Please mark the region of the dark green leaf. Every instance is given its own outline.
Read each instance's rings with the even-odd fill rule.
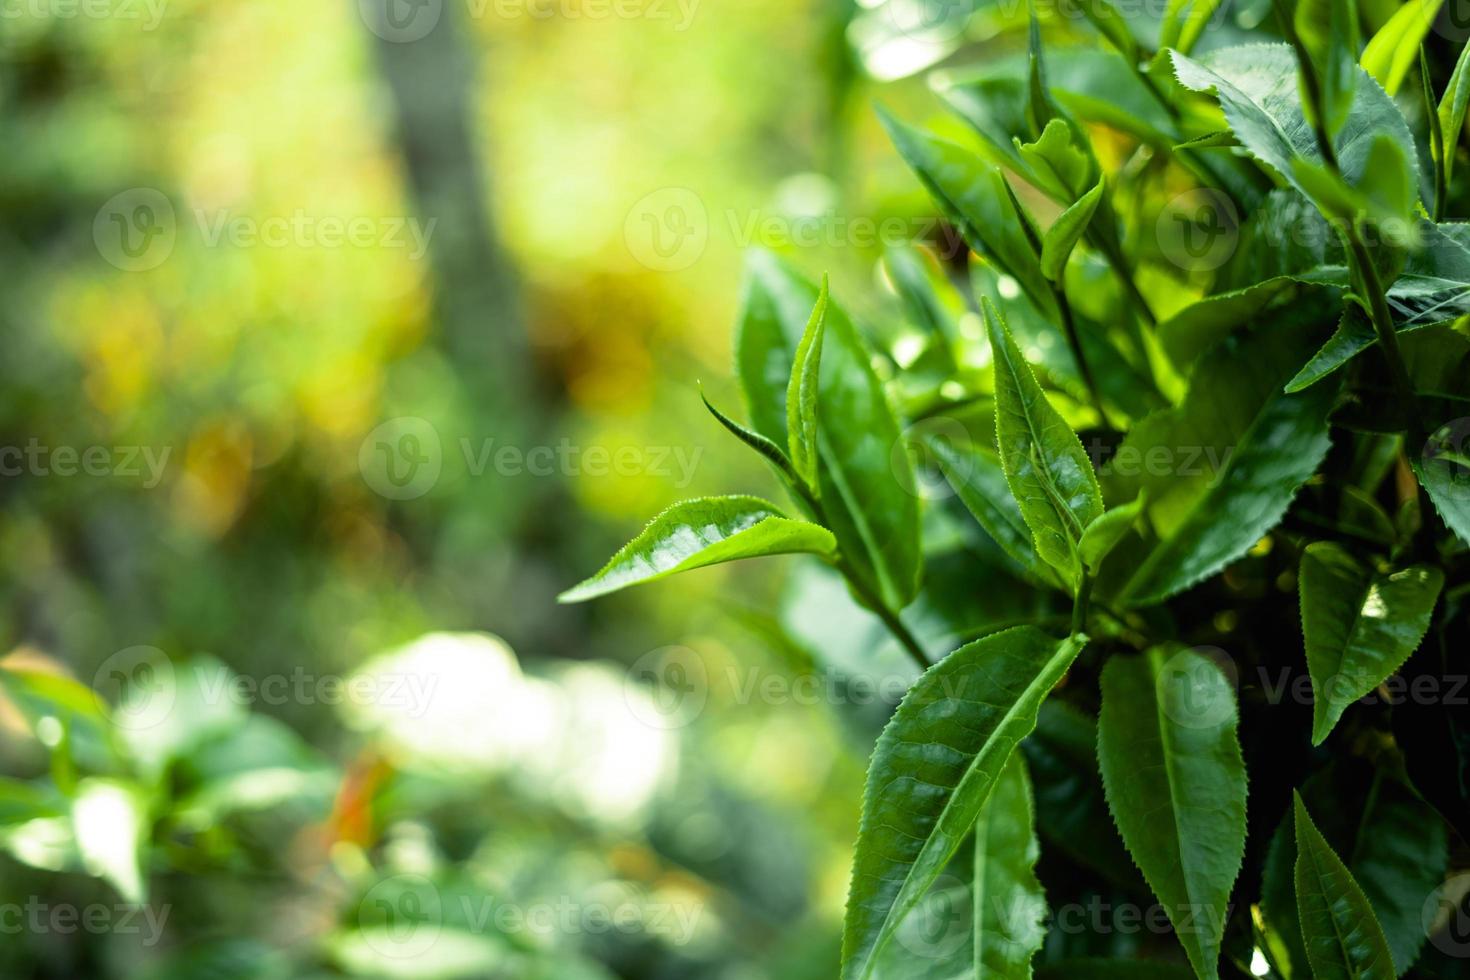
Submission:
[[[1317,344],[1318,323],[1310,309],[1276,317],[1270,328],[1230,337],[1200,360],[1182,405],[1146,418],[1130,432],[1108,467],[1121,478],[1116,491],[1125,498],[1147,489],[1146,519],[1155,534],[1136,552],[1127,581],[1114,585],[1119,600],[1145,605],[1155,603],[1193,585],[1242,555],[1281,519],[1297,490],[1311,477],[1331,445],[1327,417],[1336,396],[1335,385],[1317,385],[1297,394],[1282,392],[1293,370]]]
[[[1444,581],[1443,571],[1430,565],[1418,565],[1389,573],[1375,572],[1363,566],[1341,547],[1331,542],[1316,542],[1303,553],[1299,578],[1302,623],[1308,664],[1314,691],[1313,745],[1323,742],[1346,709],[1355,701],[1367,695],[1407,660],[1423,639]]]
[[[1357,882],[1311,821],[1299,794],[1294,794],[1294,812],[1297,852],[1294,880],[1297,894],[1298,912],[1308,960],[1315,980],[1392,980],[1396,976],[1392,956],[1377,918]]]
[[[1035,727],[1037,709],[1080,652],[1085,638],[1058,641],[1031,627],[1019,627],[965,645],[934,666],[911,688],[879,740],[870,764],[844,934],[842,976],[845,980],[868,980],[900,923],[918,903],[966,838],[1017,744]]]
[[[1014,752],[998,777],[993,791],[982,807],[975,825],[974,928],[974,975],[999,980],[1030,980],[1032,958],[1045,941],[1046,900],[1033,868],[1040,854],[1035,834],[1031,788],[1023,755]]]
[[[1412,469],[1446,525],[1465,543],[1470,544],[1470,432],[1462,422],[1448,424],[1432,436],[1421,457],[1411,458]]]
[[[1241,865],[1245,844],[1246,774],[1236,731],[1237,712],[1233,687],[1215,664],[1194,650],[1154,647],[1141,656],[1110,658],[1102,675],[1103,702],[1099,723],[1099,760],[1110,808],[1129,850],[1170,919],[1198,977],[1215,978],[1230,894]]]
[[[561,602],[578,602],[685,571],[744,558],[806,552],[832,558],[837,546],[831,532],[817,525],[784,517],[773,504],[747,495],[695,499],[676,504],[657,516],[642,532],[613,556],[606,566],[595,575],[559,596]]]

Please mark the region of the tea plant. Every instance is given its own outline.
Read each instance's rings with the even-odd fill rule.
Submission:
[[[1169,3],[1161,21],[1127,17],[1111,0],[1077,0],[1093,33],[1046,46],[1033,13],[1025,56],[935,78],[938,91],[971,132],[968,147],[883,115],[894,145],[968,249],[959,257],[901,248],[883,266],[923,348],[875,366],[866,339],[831,294],[770,254],[752,256],[734,347],[748,423],[709,405],[717,421],[769,463],[793,510],[748,495],[693,500],[671,507],[564,600],[582,600],[684,570],[751,557],[805,552],[830,566],[923,669],[873,749],[854,860],[841,977],[1029,977],[1176,976],[1371,977],[1463,975],[1467,947],[1460,933],[1470,819],[1470,714],[1463,707],[1470,536],[1470,247],[1460,157],[1470,90],[1467,56],[1431,30],[1440,3],[1276,2],[1230,21],[1212,0]],[[938,549],[926,529],[955,503],[920,496],[915,466],[937,467],[978,526],[971,597],[1009,577],[1072,608],[1065,636],[1051,617],[990,633],[950,651],[920,639],[914,624]],[[1158,927],[1079,927],[1063,913],[1099,902],[1162,914]],[[937,936],[929,929],[936,901],[968,909]]]

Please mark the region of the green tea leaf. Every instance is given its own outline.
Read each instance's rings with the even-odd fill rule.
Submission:
[[[880,115],[896,148],[945,215],[959,229],[967,244],[994,266],[1017,281],[1030,299],[1044,312],[1054,309],[1049,282],[1041,267],[1039,254],[1026,236],[1025,218],[1018,212],[1009,193],[1002,172],[963,148],[901,123],[880,110]]]
[[[1016,137],[1017,152],[1029,167],[1028,176],[1057,200],[1070,202],[1075,200],[1090,175],[1090,165],[1087,156],[1074,145],[1071,130],[1066,122],[1054,117],[1046,125],[1040,136],[1034,141],[1024,143]]]
[[[1455,155],[1454,148],[1458,146],[1464,126],[1467,109],[1470,105],[1470,51],[1470,44],[1462,47],[1452,74],[1438,107],[1437,114],[1446,149],[1442,163],[1446,186],[1449,186]]]
[[[1367,695],[1407,660],[1423,639],[1444,581],[1443,571],[1430,565],[1418,565],[1389,573],[1374,572],[1360,564],[1347,551],[1331,541],[1311,544],[1302,555],[1299,581],[1302,620],[1308,666],[1314,691],[1313,745],[1322,744],[1345,710],[1355,701]]]
[[[114,886],[125,901],[136,904],[146,900],[148,888],[143,873],[143,855],[151,829],[143,795],[137,787],[119,780],[94,778],[82,781],[72,804],[72,821],[77,849],[88,872],[107,881]]]
[[[1145,501],[1142,491],[1132,502],[1107,510],[1085,529],[1079,545],[1080,555],[1085,565],[1094,572],[1100,567],[1103,561],[1128,532],[1141,514]]]
[[[1369,41],[1362,54],[1361,63],[1364,69],[1379,82],[1390,96],[1395,95],[1413,66],[1420,46],[1432,26],[1442,4],[1442,0],[1411,0],[1398,9],[1388,21]]]
[[[1313,65],[1321,87],[1322,113],[1326,131],[1334,138],[1341,129],[1350,109],[1356,84],[1359,43],[1358,14],[1355,0],[1298,0],[1294,17],[1295,30]]]
[[[1426,898],[1442,883],[1448,857],[1446,822],[1413,789],[1397,778],[1357,760],[1335,762],[1309,779],[1300,790],[1306,806],[1320,815],[1316,825],[1335,853],[1347,856],[1345,861],[1380,921],[1399,975],[1403,975],[1414,963],[1426,941],[1423,919]],[[1261,908],[1269,925],[1280,935],[1296,976],[1310,976],[1298,915],[1294,871],[1297,855],[1292,813],[1288,810],[1272,839],[1263,871]],[[1354,800],[1352,807],[1342,807],[1342,800]]]
[[[1086,232],[1103,194],[1105,183],[1100,179],[1095,186],[1061,214],[1047,231],[1043,239],[1041,258],[1042,272],[1051,280],[1061,282],[1067,261],[1076,245]]]
[[[1186,54],[1191,51],[1211,21],[1222,0],[1170,0],[1161,32],[1160,48],[1174,48]]]
[[[1410,462],[1416,476],[1447,526],[1465,543],[1470,544],[1470,452],[1470,438],[1464,426],[1452,424],[1442,428],[1431,437],[1421,457],[1413,457]]]
[[[793,468],[806,487],[817,488],[817,425],[819,376],[821,355],[829,296],[829,282],[824,274],[817,302],[796,349],[786,397],[788,449]]]
[[[998,311],[986,300],[984,312],[995,364],[997,443],[1007,481],[1032,534],[1037,553],[1074,588],[1083,570],[1078,550],[1084,529],[1103,513],[1102,497],[1092,464],[1076,434],[1046,398]]]
[[[744,558],[805,552],[832,558],[837,544],[831,532],[815,524],[786,518],[772,503],[750,496],[698,498],[676,504],[660,514],[596,574],[558,597],[561,603],[579,602],[681,572]]]
[[[794,484],[798,481],[795,469],[784,451],[771,440],[728,417],[709,401],[701,385],[700,390],[701,399],[706,408],[723,427],[770,462],[782,478]]]
[[[1117,50],[1125,55],[1136,59],[1138,46],[1123,14],[1111,0],[1079,0],[1078,5],[1086,18]]]
[[[1298,853],[1295,868],[1295,882],[1299,917],[1309,963],[1316,980],[1392,980],[1396,976],[1391,953],[1382,930],[1360,886],[1311,821],[1299,793],[1294,793],[1295,832]]]
[[[1085,645],[1083,636],[1059,641],[1031,627],[1018,627],[980,639],[959,649],[928,670],[910,690],[879,739],[869,767],[844,935],[842,973],[843,980],[871,980],[880,956],[904,918],[915,907],[969,834],[1017,744],[1035,727],[1037,709]]]
[[[1197,61],[1174,51],[1172,58],[1179,83],[1195,91],[1214,91],[1233,131],[1251,154],[1300,190],[1292,163],[1297,157],[1319,164],[1323,162],[1297,91],[1297,61],[1290,46],[1282,44],[1253,44],[1218,50]],[[1415,146],[1412,134],[1401,112],[1379,84],[1358,68],[1348,122],[1333,142],[1344,180],[1353,188],[1385,176],[1368,174],[1370,148],[1375,139],[1386,136],[1405,148]],[[1408,186],[1422,188],[1415,158],[1406,156]]]
[[[1097,761],[1097,728],[1095,719],[1062,700],[1052,699],[1041,705],[1036,730],[1023,743],[1035,792],[1037,826],[1049,849],[1101,874],[1106,880],[1132,893],[1142,893],[1147,887],[1128,854],[1109,813]]]
[[[1022,753],[1013,753],[1000,773],[993,790],[980,811],[975,827],[974,926],[974,963],[977,977],[992,977],[1001,980],[1030,980],[1032,956],[1040,950],[1045,938],[1046,900],[1034,870],[1041,849],[1035,835],[1031,785]]]
[[[828,299],[820,365],[818,399],[829,422],[816,432],[819,495],[828,527],[836,539],[845,560],[866,586],[894,610],[905,607],[917,593],[920,568],[919,504],[910,460],[902,445],[900,429],[883,386],[874,371],[867,346],[837,301]],[[787,394],[797,351],[819,294],[818,288],[770,253],[757,251],[750,258],[736,345],[737,373],[748,402],[750,427],[778,445],[788,445]]]
[[[937,462],[946,479],[960,500],[990,537],[1024,569],[1046,583],[1059,588],[1066,588],[1055,571],[1037,555],[1031,532],[1010,490],[999,456],[987,447],[972,444],[960,449],[941,437],[923,439],[923,444]]]
[[[1098,755],[1109,805],[1127,847],[1168,915],[1198,977],[1215,978],[1230,895],[1244,855],[1247,778],[1236,732],[1237,712],[1233,687],[1216,665],[1193,650],[1154,647],[1141,656],[1111,658],[1103,670]]]
[[[1189,587],[1240,557],[1280,520],[1299,488],[1311,477],[1331,446],[1327,416],[1335,401],[1336,386],[1321,384],[1291,395],[1282,390],[1295,368],[1317,344],[1319,320],[1310,307],[1277,315],[1270,328],[1232,336],[1202,356],[1181,405],[1146,418],[1131,430],[1107,468],[1118,477],[1117,491],[1123,498],[1147,489],[1146,518],[1155,535],[1129,554],[1133,561],[1109,563],[1128,573],[1126,581],[1104,583],[1121,602],[1152,605]]]

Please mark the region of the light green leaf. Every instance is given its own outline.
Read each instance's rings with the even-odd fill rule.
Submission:
[[[750,496],[698,498],[676,504],[657,516],[637,537],[618,551],[600,572],[559,596],[561,603],[579,602],[684,571],[745,558],[806,552],[832,558],[837,544],[830,531],[811,523],[786,518],[772,503]]]
[[[1232,336],[1203,356],[1196,368],[1181,405],[1148,417],[1131,430],[1108,467],[1119,479],[1116,493],[1125,498],[1147,489],[1146,520],[1156,535],[1129,554],[1133,561],[1108,563],[1128,577],[1100,583],[1121,601],[1148,606],[1182,591],[1240,557],[1280,520],[1299,488],[1312,476],[1331,444],[1327,416],[1335,401],[1336,386],[1323,384],[1292,395],[1282,391],[1294,370],[1319,343],[1319,320],[1309,307],[1277,314],[1270,328]]]
[[[1358,14],[1355,0],[1298,0],[1294,17],[1294,27],[1310,60],[1320,85],[1323,121],[1328,134],[1334,137],[1340,131],[1350,109],[1357,79],[1357,62],[1359,46]]]
[[[879,114],[896,148],[943,212],[960,231],[968,245],[998,269],[1013,278],[1041,311],[1054,309],[1049,282],[1041,268],[1040,257],[1026,235],[1026,219],[1016,210],[1001,171],[963,148],[898,122],[880,108]]]
[[[1103,36],[1121,53],[1136,60],[1138,46],[1129,27],[1128,21],[1112,0],[1079,0],[1078,5],[1084,15]]]
[[[1174,48],[1186,54],[1190,52],[1210,22],[1222,0],[1170,0],[1161,32],[1160,48]]]
[[[88,872],[111,883],[128,903],[140,903],[146,900],[147,889],[142,870],[141,857],[150,829],[146,806],[137,788],[117,780],[93,778],[81,782],[72,805],[72,820],[77,850]]]
[[[923,444],[937,462],[946,479],[964,505],[990,537],[1024,569],[1046,583],[1060,588],[1064,587],[1056,572],[1037,555],[1030,530],[1010,490],[999,456],[988,447],[972,444],[960,449],[939,436],[923,439]]]
[[[787,424],[789,458],[797,475],[808,488],[818,489],[817,469],[818,465],[817,441],[819,372],[829,294],[829,279],[824,274],[818,299],[796,349],[786,396]]]
[[[1411,465],[1416,476],[1447,526],[1465,543],[1470,544],[1470,456],[1467,435],[1463,428],[1452,424],[1442,428],[1432,436],[1421,457],[1411,458]]]
[[[919,501],[910,459],[903,450],[899,426],[861,335],[835,299],[827,302],[817,398],[829,423],[816,431],[819,494],[826,521],[853,573],[892,609],[903,609],[917,593],[920,569]],[[788,445],[787,394],[797,351],[820,289],[769,252],[757,251],[750,256],[742,312],[736,339],[737,372],[748,403],[750,427],[778,445]]]
[[[1299,793],[1294,793],[1294,807],[1297,855],[1294,875],[1300,923],[1309,963],[1315,980],[1392,980],[1396,976],[1391,953],[1382,930],[1360,886],[1311,821]]]
[[[1414,64],[1420,46],[1432,26],[1442,4],[1442,0],[1410,0],[1399,8],[1383,27],[1370,39],[1362,54],[1361,63],[1364,69],[1381,84],[1390,96],[1395,95]]]
[[[1215,92],[1232,130],[1250,153],[1299,189],[1292,162],[1296,158],[1322,164],[1314,132],[1305,115],[1297,89],[1297,60],[1289,44],[1253,44],[1218,50],[1197,61],[1174,51],[1172,57],[1178,81],[1188,89]],[[1334,146],[1344,179],[1354,188],[1369,178],[1369,151],[1376,137],[1387,136],[1405,148],[1414,146],[1413,136],[1401,112],[1379,84],[1358,68],[1349,120],[1334,140]],[[1407,157],[1409,187],[1422,187],[1415,159]]]
[[[1312,744],[1321,745],[1346,709],[1355,701],[1367,695],[1407,660],[1423,639],[1444,581],[1443,571],[1430,565],[1418,565],[1389,573],[1375,572],[1361,565],[1346,550],[1331,542],[1316,542],[1303,552],[1299,578],[1301,613],[1308,666],[1314,691]]]
[[[1216,978],[1229,898],[1244,855],[1247,784],[1238,737],[1234,688],[1215,664],[1194,650],[1156,647],[1139,656],[1110,658],[1102,674],[1102,706],[1099,723],[1099,760],[1110,809],[1131,854],[1168,915],[1198,977]]]
[[[1470,44],[1462,47],[1453,72],[1439,104],[1437,112],[1445,146],[1444,158],[1442,162],[1446,186],[1449,186],[1455,154],[1464,126],[1467,109],[1470,105],[1470,51]]]
[[[1094,573],[1105,559],[1128,532],[1140,515],[1146,499],[1143,491],[1131,502],[1108,510],[1087,526],[1080,541],[1079,550],[1084,564]]]
[[[1087,156],[1074,145],[1070,126],[1060,118],[1053,118],[1045,124],[1045,128],[1036,140],[1024,143],[1016,137],[1017,152],[1028,165],[1030,177],[1057,200],[1074,201],[1090,175],[1090,164]]]
[[[1082,567],[1078,550],[1083,530],[1103,513],[1102,495],[1090,460],[1076,434],[1046,398],[998,311],[986,300],[983,311],[992,347],[995,367],[997,444],[1007,481],[1031,532],[1037,553],[1073,587],[1080,581]]]
[[[898,926],[923,897],[970,832],[1017,744],[1035,727],[1037,709],[1085,645],[1083,636],[1059,641],[1031,627],[1019,627],[986,637],[960,648],[928,670],[909,691],[876,745],[869,769],[844,934],[842,980],[869,980]]]
[[[1336,332],[1287,385],[1285,389],[1288,393],[1300,391],[1328,376],[1361,352],[1376,342],[1376,333],[1368,317],[1356,303],[1350,301],[1345,306]]]
[[[981,808],[975,827],[975,871],[973,899],[975,976],[1000,980],[1030,980],[1032,958],[1045,940],[1046,900],[1034,869],[1040,850],[1035,834],[1031,786],[1023,754],[1013,753],[1001,772],[989,798]]]
[[[1062,281],[1067,261],[1076,245],[1086,232],[1103,194],[1105,183],[1101,178],[1095,186],[1062,213],[1044,235],[1041,256],[1042,272],[1050,279],[1058,282]]]

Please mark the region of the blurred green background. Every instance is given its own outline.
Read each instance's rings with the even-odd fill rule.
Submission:
[[[875,270],[885,247],[939,235],[922,192],[890,150],[871,108],[877,99],[917,121],[937,114],[917,71],[1012,27],[1025,5],[877,4],[759,0],[5,0],[0,5],[0,323],[0,775],[0,975],[7,977],[830,977],[834,971],[865,756],[909,675],[899,654],[831,579],[792,560],[712,570],[582,607],[554,601],[662,507],[686,496],[743,491],[775,495],[770,476],[703,411],[697,390],[740,415],[728,360],[745,250],[767,246],[813,275],[831,272],[836,297],[891,349],[903,350],[895,304]]]

